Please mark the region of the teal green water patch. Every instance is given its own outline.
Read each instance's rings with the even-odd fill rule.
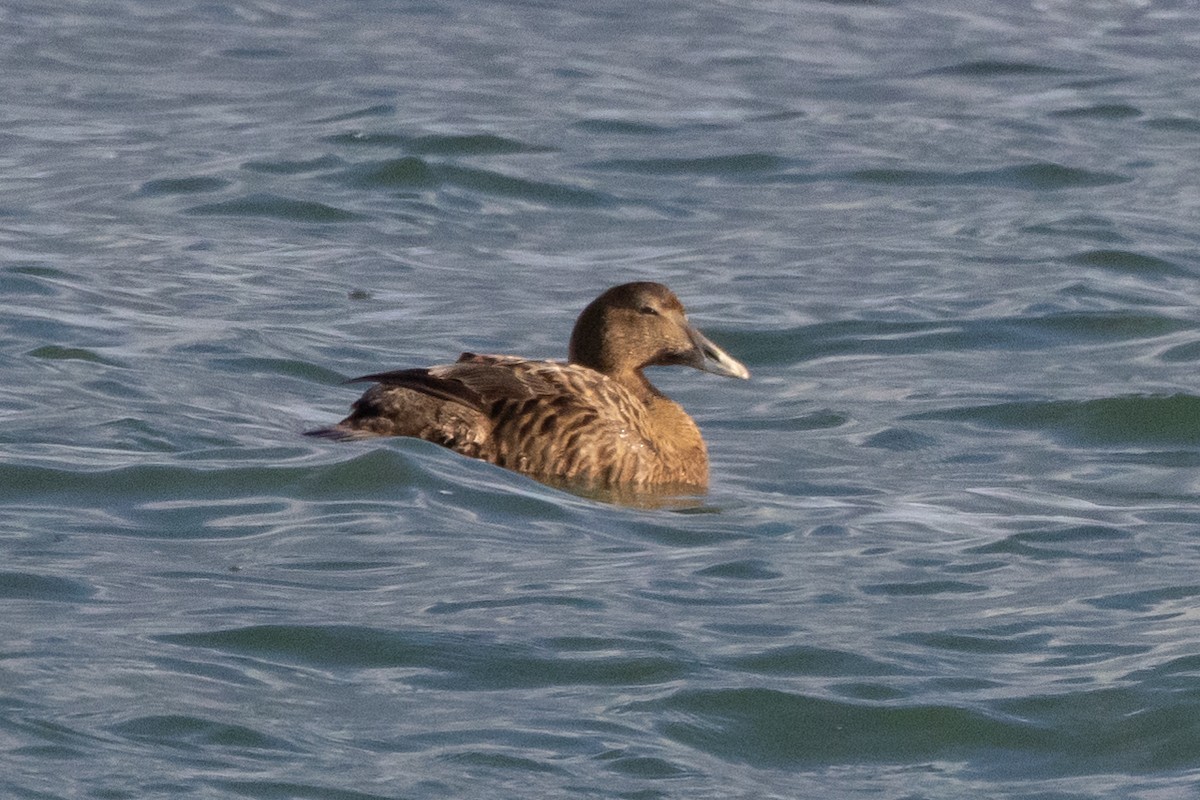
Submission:
[[[433,187],[441,183],[441,178],[433,168],[420,158],[412,156],[355,165],[346,170],[339,178],[342,183],[361,189],[421,189]]]
[[[1103,103],[1093,105],[1050,112],[1049,116],[1064,119],[1082,119],[1121,120],[1135,118],[1142,116],[1143,112],[1135,106],[1123,103]]]
[[[908,674],[906,670],[870,657],[846,651],[803,645],[787,645],[752,654],[728,658],[725,663],[732,668],[762,675],[777,676],[878,676]]]
[[[1051,560],[1069,558],[1099,561],[1132,561],[1145,557],[1146,553],[1128,544],[1133,537],[1131,532],[1108,526],[1090,524],[1039,529],[1019,532],[1004,537],[997,541],[967,550],[976,554],[1021,556],[1027,558]]]
[[[242,164],[241,168],[251,172],[280,175],[296,175],[329,170],[344,165],[344,161],[336,156],[326,155],[310,159],[294,160],[286,159],[270,161],[249,161]]]
[[[320,202],[297,200],[266,193],[250,195],[226,201],[196,206],[186,209],[185,213],[202,216],[264,217],[304,223],[334,223],[355,221],[366,219],[363,215],[337,208]]]
[[[501,599],[447,602],[436,603],[425,609],[425,613],[434,614],[452,614],[466,611],[504,609],[535,605],[557,606],[585,610],[598,611],[603,609],[603,603],[592,599],[563,595],[551,595],[535,593],[514,597]]]
[[[972,78],[994,78],[1035,76],[1051,76],[1070,75],[1071,71],[1057,67],[1030,62],[991,60],[984,59],[968,61],[927,71],[925,75],[938,76],[952,76]]]
[[[358,119],[380,117],[390,117],[396,113],[396,106],[384,103],[376,104],[363,108],[318,119],[314,122],[321,123],[334,123],[350,121]]]
[[[553,152],[554,148],[524,142],[510,138],[493,134],[438,134],[415,136],[408,145],[412,152],[425,155],[450,156],[472,156],[499,155],[523,153],[546,153]]]
[[[682,690],[662,700],[629,705],[630,710],[652,713],[661,719],[660,728],[667,737],[722,758],[768,768],[801,768],[839,764],[948,762],[965,763],[983,774],[1049,777],[1113,772],[1148,773],[1158,770],[1187,768],[1200,754],[1200,727],[1196,691],[1170,691],[1155,699],[1140,691],[1113,689],[1035,696],[971,707],[927,703],[906,705],[826,699],[767,689]]]
[[[1150,654],[1154,649],[1152,645],[1124,645],[1103,643],[1096,644],[1060,645],[1054,649],[1054,653],[1040,660],[1037,666],[1052,669],[1096,665],[1111,661],[1113,659],[1119,659]]]
[[[997,708],[1053,735],[1053,743],[1044,749],[1053,758],[1048,767],[1061,774],[1084,774],[1092,772],[1146,774],[1167,770],[1192,769],[1200,759],[1200,694],[1196,682],[1200,665],[1194,657],[1165,664],[1136,676],[1139,686],[1032,696],[998,702]]]
[[[1077,214],[1054,220],[1027,225],[1020,228],[1021,232],[1060,238],[1065,238],[1112,245],[1129,243],[1130,239],[1119,230],[1112,219],[1085,214]]]
[[[1142,614],[1152,612],[1159,612],[1175,616],[1190,614],[1197,598],[1200,598],[1200,583],[1186,585],[1170,585],[1139,591],[1118,593],[1085,599],[1083,602],[1100,609],[1112,609]],[[1168,610],[1177,604],[1177,611]]]
[[[1200,341],[1196,341],[1180,345],[1167,349],[1160,354],[1160,358],[1165,362],[1188,362],[1200,360]]]
[[[470,768],[479,767],[490,770],[560,774],[566,772],[561,767],[530,758],[492,751],[469,750],[438,756],[442,760]]]
[[[936,446],[937,440],[930,436],[905,428],[889,428],[867,438],[863,443],[863,446],[899,452],[912,452]]]
[[[585,165],[592,169],[655,175],[735,176],[782,171],[792,164],[791,160],[767,153],[742,153],[727,155],[684,158],[615,159],[590,163]]]
[[[12,264],[0,270],[0,293],[10,296],[16,295],[50,297],[57,295],[60,289],[53,284],[58,281],[73,281],[73,277],[59,270],[35,264]]]
[[[397,795],[393,793],[379,794],[348,790],[327,785],[329,783],[338,783],[337,775],[328,775],[325,779],[306,782],[295,782],[271,780],[236,780],[224,778],[209,778],[202,782],[227,796],[251,798],[255,800],[396,800]],[[195,790],[195,780],[188,782],[187,787],[167,785],[161,788],[173,790],[169,794],[182,797]]]
[[[287,58],[292,55],[291,51],[285,49],[270,47],[237,47],[220,50],[220,54],[224,57],[250,61],[281,59]]]
[[[1126,250],[1112,249],[1097,249],[1076,254],[1067,259],[1069,263],[1101,268],[1135,275],[1171,277],[1192,277],[1194,273],[1180,265],[1167,260]]]
[[[553,207],[572,207],[581,208],[614,206],[618,204],[617,198],[609,194],[566,184],[532,180],[511,176],[498,171],[443,165],[438,170],[446,183],[483,194],[500,196]]]
[[[1120,174],[1076,168],[1053,163],[1039,162],[993,169],[962,172],[889,168],[856,170],[842,176],[847,180],[865,183],[910,186],[964,185],[1037,191],[1049,191],[1095,187],[1128,182],[1131,178]]]
[[[1053,747],[1054,732],[973,709],[944,705],[887,705],[827,699],[768,689],[732,688],[712,690],[681,690],[662,700],[630,704],[629,710],[651,713],[662,720],[659,728],[667,737],[722,758],[768,768],[801,768],[835,764],[900,763],[931,760],[958,761],[979,758],[996,750],[1037,751]]]
[[[244,725],[214,721],[200,717],[178,714],[141,716],[109,728],[114,735],[147,743],[197,751],[209,751],[212,747],[227,748],[237,751],[249,750],[254,751],[297,751],[295,747],[285,740],[259,732]]]
[[[524,142],[507,137],[491,134],[455,134],[411,135],[387,132],[350,132],[327,137],[326,141],[333,144],[358,147],[380,147],[400,149],[412,154],[442,156],[484,156],[528,153],[533,154],[553,152],[554,148]]]
[[[829,356],[875,354],[889,355],[976,350],[1040,350],[1062,346],[1152,339],[1195,328],[1195,322],[1149,313],[1099,311],[1095,312],[1066,312],[1014,317],[936,321],[898,322],[875,320],[847,320],[772,331],[735,332],[722,337],[724,344],[744,357],[749,366],[797,363]]]
[[[230,182],[224,179],[208,176],[194,176],[179,178],[167,178],[148,181],[140,187],[139,194],[143,196],[158,196],[182,194],[195,194],[216,191],[226,187]]]
[[[911,597],[934,596],[949,594],[968,594],[988,591],[988,586],[957,581],[945,580],[919,581],[875,584],[863,586],[862,590],[865,594],[895,597]]]
[[[656,757],[631,755],[623,751],[611,751],[598,757],[610,771],[623,775],[645,779],[666,779],[675,777],[685,774],[686,770],[664,759]],[[654,796],[658,793],[651,793],[646,796]]]
[[[769,568],[769,562],[759,559],[746,559],[721,563],[698,570],[694,574],[701,577],[713,577],[729,580],[750,581],[771,580],[782,577],[782,573]]]
[[[1200,135],[1200,119],[1188,117],[1156,117],[1145,122],[1146,126],[1153,129],[1175,133],[1182,133],[1196,135]]]
[[[405,679],[414,684],[445,689],[486,691],[502,689],[584,685],[607,686],[659,684],[679,679],[688,671],[684,658],[664,655],[640,641],[623,640],[619,648],[621,655],[600,654],[584,657],[574,650],[561,653],[548,646],[540,647],[535,643],[502,643],[482,634],[421,631],[392,631],[353,626],[262,625],[203,633],[171,634],[156,637],[163,643],[245,655],[279,663],[350,669],[402,668],[424,670]]]
[[[67,347],[56,345],[48,345],[31,350],[28,355],[35,358],[50,360],[74,360],[116,366],[123,366],[100,355],[94,351],[86,348]]]
[[[369,499],[383,501],[403,496],[417,489],[441,484],[414,460],[397,448],[356,449],[343,461],[305,466],[231,466],[216,468],[147,464],[100,470],[83,470],[16,464],[0,465],[0,500],[34,506],[53,506],[65,502],[101,508],[123,518],[127,533],[168,538],[217,537],[247,535],[258,531],[256,526],[213,529],[208,523],[229,514],[244,515],[284,511],[293,499]]]
[[[906,419],[938,420],[967,423],[991,427],[1037,431],[1081,445],[1102,446],[1192,447],[1200,445],[1200,397],[1186,394],[1168,395],[1132,395],[1089,400],[1027,401],[958,408],[910,415]]]
[[[1052,637],[1045,634],[1003,634],[933,632],[935,633],[913,633],[896,636],[897,641],[927,649],[940,650],[970,655],[991,656],[1003,654],[1017,654],[1034,652],[1042,650],[1050,643]]]
[[[670,133],[673,129],[665,126],[630,120],[599,118],[590,118],[572,122],[572,127],[582,132],[595,134],[606,135],[652,136]]]
[[[6,571],[0,573],[0,599],[9,600],[25,600],[76,603],[87,600],[93,596],[94,592],[91,586],[81,582],[59,577],[26,572]]]

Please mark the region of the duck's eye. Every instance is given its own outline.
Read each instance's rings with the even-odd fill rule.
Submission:
[[[654,307],[647,305],[640,307],[639,312],[640,314],[649,315],[657,315],[658,311]]]

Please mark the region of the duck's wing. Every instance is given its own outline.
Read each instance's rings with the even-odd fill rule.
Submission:
[[[352,379],[347,383],[372,382],[384,387],[409,389],[439,399],[457,403],[485,413],[498,400],[522,401],[555,394],[563,389],[547,376],[563,366],[556,362],[538,361],[512,356],[497,356],[463,353],[458,362],[425,368],[405,369],[367,375]]]

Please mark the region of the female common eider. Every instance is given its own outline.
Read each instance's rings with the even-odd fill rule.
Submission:
[[[748,379],[748,369],[692,327],[679,300],[664,284],[637,281],[608,289],[582,311],[571,334],[568,361],[534,360],[514,356],[464,354],[453,364],[380,373],[353,379],[377,383],[352,405],[351,414],[334,427],[308,432],[312,435],[344,440],[390,435],[418,437],[552,484],[597,491],[701,491],[708,486],[708,463],[705,443],[695,423],[682,407],[659,392],[642,373],[648,365],[685,365],[724,376]]]

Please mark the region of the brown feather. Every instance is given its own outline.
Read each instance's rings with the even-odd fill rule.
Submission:
[[[371,436],[412,436],[436,442],[471,457],[480,458],[548,482],[580,488],[662,491],[706,488],[708,479],[706,447],[697,426],[681,407],[658,392],[643,376],[641,368],[654,364],[685,364],[735,377],[749,377],[743,367],[691,327],[677,298],[661,284],[635,283],[612,288],[583,310],[571,338],[571,362],[530,360],[515,356],[464,354],[453,364],[372,374],[353,380],[377,383],[353,404],[351,414],[334,428],[314,431],[310,435],[347,439]]]

